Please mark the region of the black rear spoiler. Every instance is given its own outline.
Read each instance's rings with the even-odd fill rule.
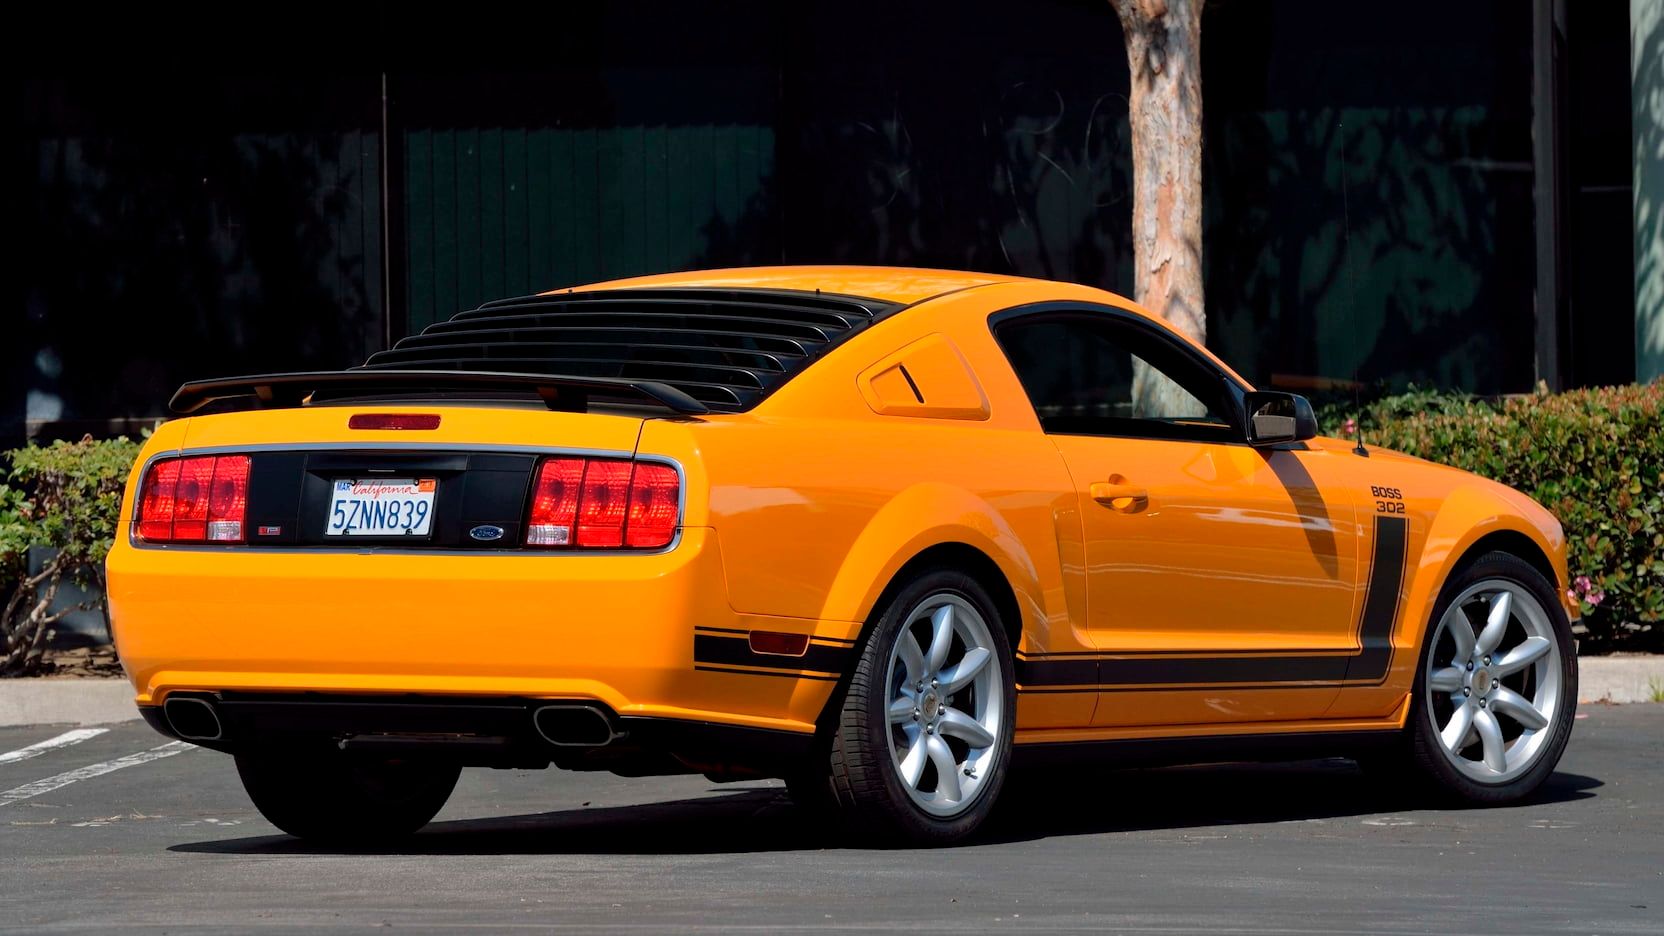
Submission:
[[[475,371],[431,370],[355,369],[350,370],[260,375],[188,382],[179,388],[169,403],[170,409],[179,414],[193,413],[213,401],[253,396],[263,404],[298,405],[314,392],[380,394],[405,392],[490,390],[536,392],[551,409],[583,411],[591,393],[612,398],[635,399],[663,406],[680,414],[697,415],[711,412],[706,405],[681,390],[661,382],[614,378]]]

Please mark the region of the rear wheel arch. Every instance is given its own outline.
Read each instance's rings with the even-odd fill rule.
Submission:
[[[1023,631],[1021,609],[1015,590],[1005,573],[994,559],[981,549],[966,543],[949,541],[927,547],[905,562],[890,579],[869,613],[865,628],[870,628],[872,621],[892,600],[896,592],[914,578],[930,569],[941,568],[962,572],[977,580],[994,601],[1012,650],[1018,646]]]
[[[972,491],[938,482],[913,485],[890,499],[868,521],[850,545],[823,598],[818,617],[828,621],[867,622],[880,612],[904,568],[935,549],[962,550],[957,555],[979,570],[987,570],[991,582],[996,577],[1014,592],[1019,608],[1043,616],[1045,583],[1061,575],[1053,558],[1032,552],[1007,515]]]
[[[994,604],[1013,653],[1018,646],[1023,630],[1021,607],[1015,588],[994,558],[982,549],[961,541],[943,541],[924,548],[908,559],[890,576],[865,616],[857,647],[864,646],[876,622],[903,588],[920,576],[930,571],[942,569],[960,572],[975,580],[988,594]],[[840,708],[853,670],[853,662],[824,704],[816,721],[818,734],[827,731]]]

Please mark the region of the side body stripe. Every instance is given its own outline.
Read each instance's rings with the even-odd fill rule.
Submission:
[[[1408,533],[1406,517],[1376,515],[1374,525],[1373,551],[1357,630],[1359,649],[1352,652],[1287,654],[1274,651],[1243,652],[1161,651],[1116,653],[1068,652],[1055,654],[1017,653],[1016,676],[1021,691],[1037,693],[1210,689],[1231,686],[1245,689],[1319,687],[1351,683],[1379,683],[1388,674],[1393,654],[1392,636],[1398,616],[1406,568]],[[846,671],[855,653],[855,641],[813,637],[802,657],[758,653],[751,649],[747,631],[699,626],[694,633],[693,654],[696,670],[736,674],[834,680]]]
[[[1359,650],[1349,653],[1282,654],[1273,652],[1149,652],[1089,654],[1018,654],[1017,673],[1019,685],[1026,691],[1050,692],[1085,691],[1113,691],[1135,688],[1184,689],[1214,689],[1228,684],[1247,688],[1286,688],[1384,680],[1393,654],[1392,637],[1401,599],[1407,551],[1407,519],[1400,516],[1375,516],[1373,553],[1358,628]]]

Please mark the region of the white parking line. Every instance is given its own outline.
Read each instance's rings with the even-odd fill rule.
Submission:
[[[5,791],[0,793],[0,807],[56,790],[76,782],[103,775],[117,770],[150,762],[192,750],[195,746],[182,741],[172,741],[155,748],[69,771]]]
[[[82,728],[72,730],[56,737],[21,748],[0,754],[0,765],[18,762],[40,756],[52,750],[72,745],[107,732],[109,728]]]

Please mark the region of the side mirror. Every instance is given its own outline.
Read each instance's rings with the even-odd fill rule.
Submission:
[[[1318,433],[1317,421],[1309,401],[1301,395],[1271,391],[1250,391],[1244,395],[1244,406],[1247,414],[1246,441],[1255,446],[1271,445],[1299,441],[1315,437]]]

